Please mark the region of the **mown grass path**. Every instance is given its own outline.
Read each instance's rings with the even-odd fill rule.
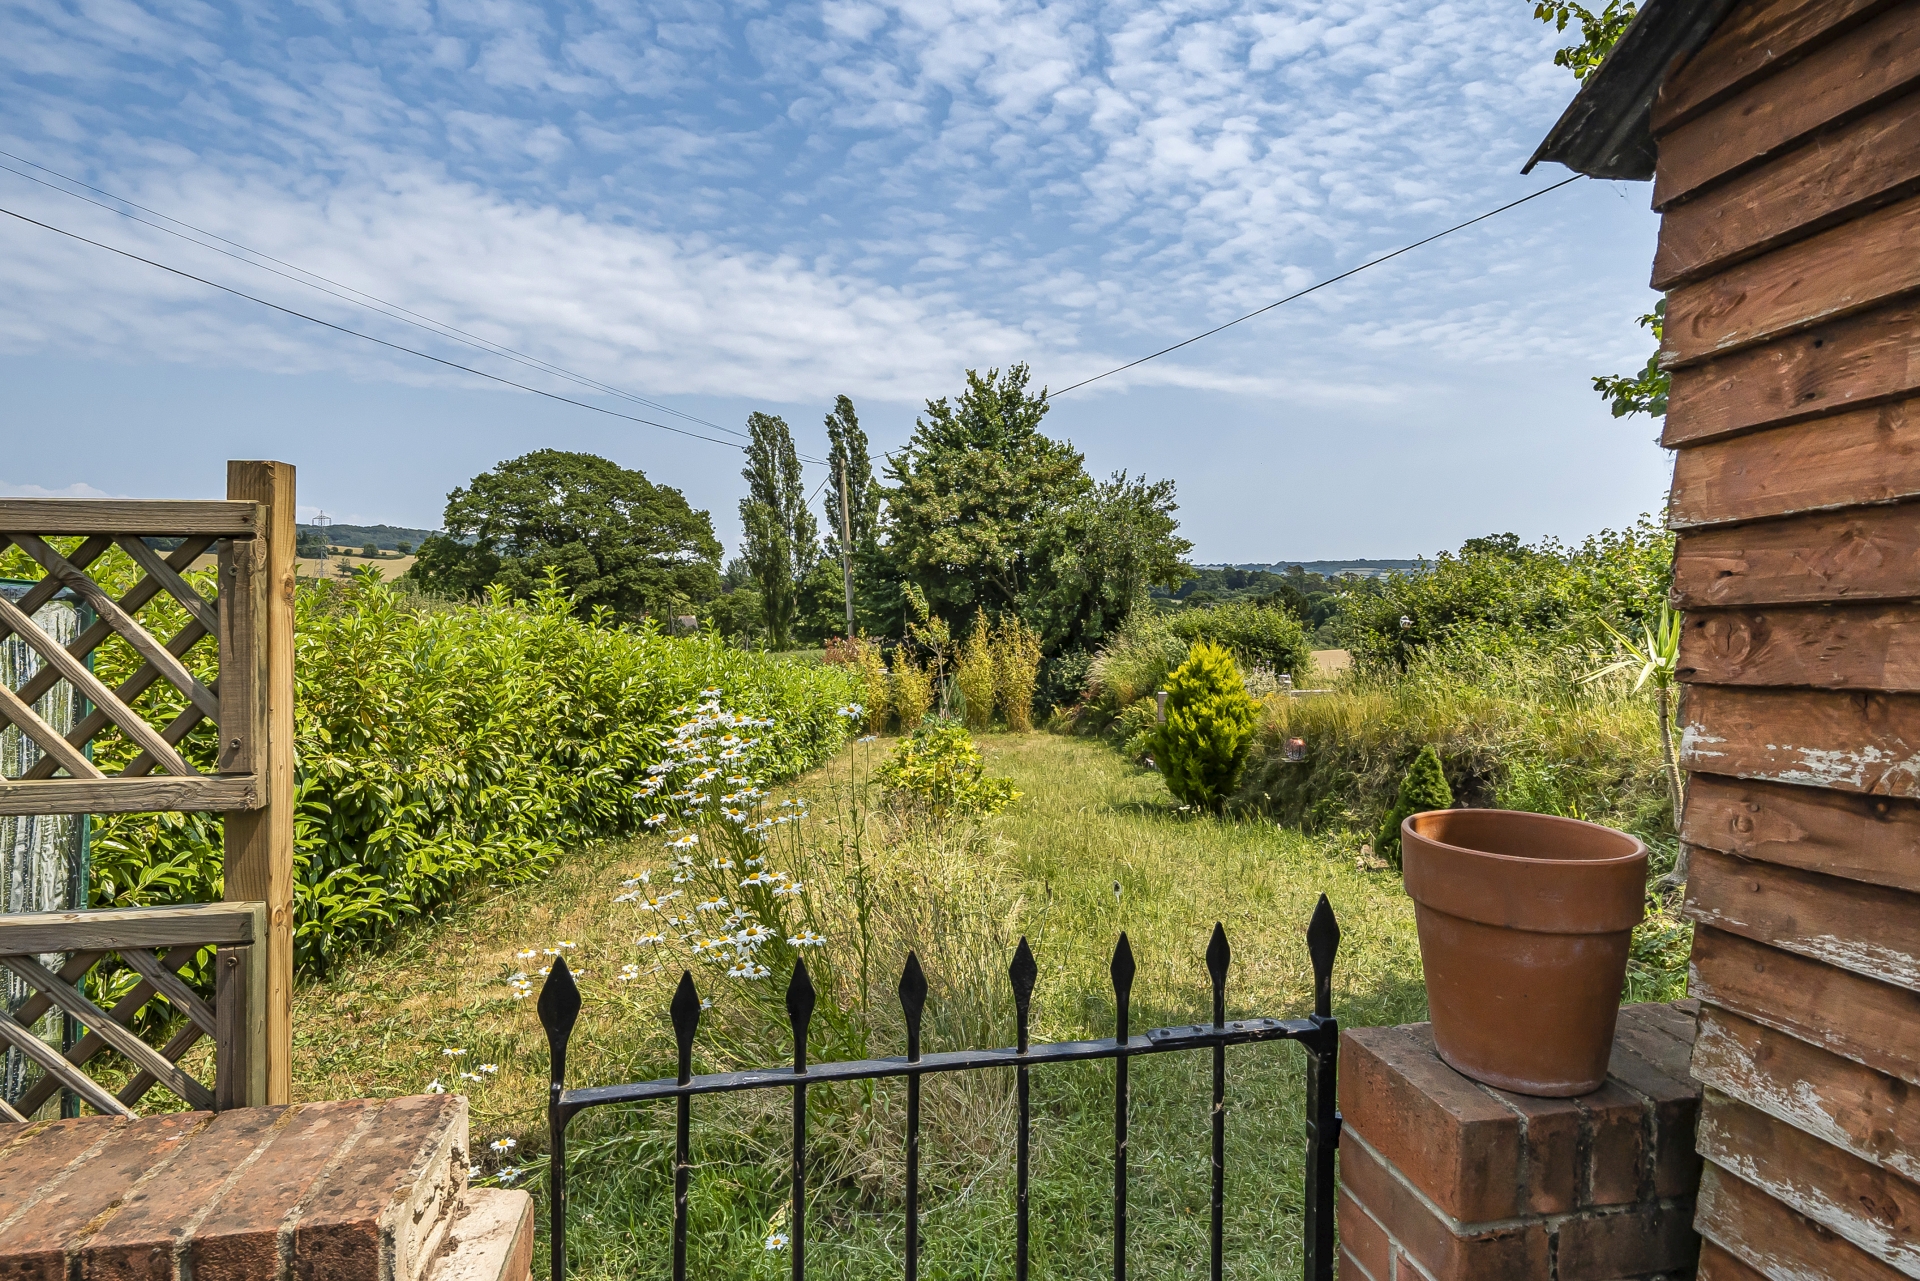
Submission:
[[[1210,1006],[1202,952],[1217,919],[1235,947],[1228,1016],[1295,1014],[1310,1006],[1310,974],[1302,932],[1319,892],[1330,895],[1344,932],[1335,981],[1335,1012],[1349,1025],[1417,1020],[1426,1011],[1410,906],[1393,875],[1360,870],[1355,849],[1254,822],[1224,822],[1177,812],[1159,780],[1097,743],[1037,734],[981,738],[991,771],[1012,776],[1023,797],[963,849],[904,855],[889,870],[895,926],[876,927],[872,972],[875,1054],[898,1053],[889,1006],[901,956],[884,954],[895,939],[915,939],[934,983],[928,1041],[1012,1038],[1005,949],[1024,932],[1039,960],[1035,1039],[1112,1035],[1108,964],[1116,933],[1126,929],[1139,967],[1132,998],[1134,1029],[1204,1019]],[[514,999],[510,974],[539,969],[514,953],[566,941],[586,998],[569,1076],[573,1085],[658,1076],[671,1069],[664,994],[681,967],[677,954],[660,965],[632,946],[636,920],[612,901],[623,879],[664,862],[649,840],[578,852],[547,881],[469,900],[444,920],[409,931],[403,945],[302,990],[297,999],[297,1091],[305,1098],[416,1093],[433,1080],[471,1095],[476,1162],[531,1167],[538,1187],[547,1055],[531,999]],[[1011,1276],[1011,1078],[970,1074],[928,1081],[923,1277]],[[1206,1266],[1208,1056],[1154,1056],[1133,1065],[1129,1251],[1139,1275],[1173,1275]],[[1229,1276],[1297,1276],[1302,1110],[1300,1052],[1273,1045],[1232,1050],[1229,1062]],[[1110,1274],[1112,1066],[1089,1063],[1035,1074],[1035,1275],[1088,1279]],[[695,1276],[783,1277],[788,1259],[760,1245],[784,1214],[784,1092],[696,1104]],[[815,1100],[833,1157],[809,1206],[809,1272],[831,1278],[899,1276],[899,1086]],[[574,1267],[580,1277],[665,1276],[668,1113],[600,1115],[576,1129]],[[815,822],[832,825],[831,789],[861,763],[844,757],[789,789],[816,794]],[[735,1037],[731,1054],[784,1058],[784,1029],[769,1026],[761,1039]],[[738,996],[710,971],[698,976],[719,1003]],[[716,1010],[716,1034],[749,1013]],[[632,961],[647,965],[638,979],[616,977]]]

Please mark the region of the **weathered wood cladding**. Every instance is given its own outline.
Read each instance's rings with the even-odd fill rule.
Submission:
[[[1690,962],[1690,990],[1704,1002],[1791,1035],[1911,1085],[1920,1085],[1920,994],[1704,925],[1697,927]]]
[[[1888,797],[1920,798],[1920,695],[1824,691],[1697,684],[1688,687],[1681,739],[1682,764],[1693,771]]]
[[[1695,1224],[1705,1239],[1699,1276],[1739,1281],[1759,1275],[1863,1279],[1920,1274],[1920,1055],[1920,0],[1753,0],[1739,5],[1697,55],[1666,78],[1653,112],[1660,153],[1654,200],[1664,216],[1652,278],[1668,295],[1663,361],[1672,376],[1663,443],[1677,451],[1669,520],[1677,535],[1673,599],[1685,613],[1680,650],[1682,761],[1692,774],[1680,835],[1692,852],[1683,913],[1696,922],[1689,986],[1703,1004],[1691,1071],[1711,1092],[1697,1137],[1706,1164]]]
[[[1671,371],[1669,407],[1661,442],[1669,448],[1679,449],[1716,438],[1908,397],[1920,390],[1920,305],[1903,302],[1804,330],[1768,343]]]
[[[1911,1091],[1904,1082],[1788,1035],[1712,1006],[1702,1006],[1691,1066],[1694,1079],[1784,1123],[1913,1181],[1920,1182],[1920,1110],[1909,1106]]]
[[[1920,78],[1920,24],[1913,23],[1913,0],[1905,0],[1814,48],[1803,57],[1754,82],[1713,107],[1661,133],[1652,204],[1660,210],[1710,184],[1753,168],[1797,145],[1816,131],[1845,122],[1900,94]]]
[[[1695,445],[1677,456],[1668,517],[1671,528],[1686,529],[1920,498],[1920,399],[1909,399]]]
[[[1795,1281],[1891,1281],[1906,1274],[1755,1185],[1711,1160],[1704,1169],[1694,1226],[1707,1239],[1769,1278],[1791,1278]]]
[[[1666,76],[1652,105],[1651,124],[1655,135],[1663,135],[1760,80],[1774,74],[1815,49],[1891,7],[1894,0],[1785,0],[1775,3],[1736,6],[1696,55]]]
[[[1910,1275],[1920,1274],[1920,1189],[1901,1177],[1793,1127],[1778,1125],[1772,1118],[1710,1088],[1704,1094],[1697,1132],[1698,1149],[1705,1158],[1844,1238],[1867,1253]]]
[[[1920,692],[1920,603],[1903,601],[1868,605],[1751,607],[1747,609],[1695,611],[1684,616],[1677,672],[1682,682],[1741,686],[1802,686],[1840,690]]]
[[[1673,596],[1682,609],[1901,600],[1920,597],[1920,510],[1910,506],[1864,508],[1683,533],[1675,550]]]
[[[1676,366],[1737,350],[1874,307],[1920,289],[1920,198],[1910,197],[1669,292],[1662,362]],[[1920,43],[1920,24],[1916,24],[1916,43]]]
[[[1690,781],[1680,837],[1693,847],[1911,892],[1920,894],[1920,804],[1895,798],[1864,796],[1825,789],[1699,774]]]
[[[1651,284],[1664,291],[1701,279],[1776,246],[1826,228],[1920,189],[1920,95],[1910,93],[1835,131],[1819,133],[1775,163],[1746,173],[1669,209],[1662,219]]]
[[[1880,886],[1737,857],[1699,848],[1693,853],[1683,913],[1694,921],[1885,982],[1920,991],[1920,899]]]

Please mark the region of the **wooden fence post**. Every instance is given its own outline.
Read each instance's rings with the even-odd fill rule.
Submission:
[[[253,561],[265,576],[266,726],[264,753],[255,745],[252,762],[261,783],[261,808],[224,814],[226,900],[264,902],[268,911],[263,945],[266,953],[264,1001],[248,1013],[256,1034],[248,1039],[260,1051],[249,1074],[258,1082],[263,1059],[265,1098],[248,1098],[249,1103],[283,1104],[291,1102],[292,1058],[291,1002],[293,978],[293,760],[294,702],[293,629],[295,578],[295,467],[277,461],[228,461],[228,499],[260,503],[264,509],[257,535],[266,555]]]

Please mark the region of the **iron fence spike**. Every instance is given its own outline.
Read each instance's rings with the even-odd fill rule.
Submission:
[[[927,992],[927,982],[916,953],[910,951],[898,986],[898,992],[907,1026],[909,1061],[917,1060],[919,1056],[920,1031]]]
[[[690,1079],[692,1049],[701,1015],[701,1002],[689,971],[684,970],[670,1005],[671,1020],[674,1029],[678,1054],[678,1080],[684,1084]]]
[[[1327,896],[1322,892],[1306,932],[1307,943],[1314,974],[1315,996],[1315,1013],[1323,1018],[1331,1016],[1331,976],[1340,938],[1340,928]]]
[[[1127,935],[1124,930],[1119,936],[1113,955],[1110,968],[1111,978],[1117,998],[1124,1002],[1128,996],[1137,970]]]
[[[1206,964],[1211,978],[1215,1027],[1224,1026],[1224,1000],[1225,988],[1231,961],[1231,948],[1221,923],[1216,922],[1206,953]]]
[[[787,991],[785,1001],[794,1040],[794,1072],[799,1073],[805,1071],[807,1034],[817,997],[805,960],[797,958]]]

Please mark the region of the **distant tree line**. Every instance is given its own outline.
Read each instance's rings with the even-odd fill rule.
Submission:
[[[522,596],[555,571],[587,612],[602,607],[623,619],[695,617],[725,634],[773,648],[814,645],[847,633],[850,595],[855,634],[900,641],[922,610],[961,636],[981,619],[1019,618],[1039,636],[1048,661],[1095,651],[1155,589],[1170,591],[1192,574],[1184,560],[1192,545],[1178,533],[1174,482],[1118,473],[1095,479],[1072,444],[1044,434],[1047,393],[1030,389],[1026,366],[968,372],[960,394],[928,401],[907,443],[878,471],[853,401],[839,396],[824,420],[829,465],[816,517],[792,432],[782,417],[751,413],[739,511],[744,538],[738,556],[725,564],[709,513],[693,509],[680,491],[594,455],[544,449],[501,464],[448,495],[443,532],[425,540],[409,579],[429,591],[465,597],[495,585]]]

